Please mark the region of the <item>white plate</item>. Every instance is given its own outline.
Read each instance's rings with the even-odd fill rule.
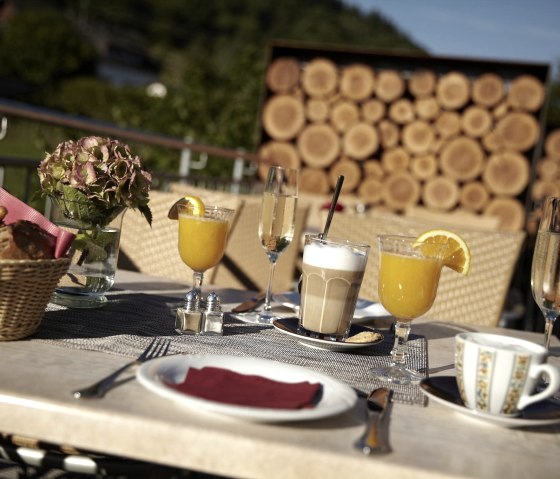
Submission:
[[[379,303],[363,299],[358,299],[352,323],[358,324],[372,318],[390,318],[391,316],[389,312]],[[291,309],[297,312],[299,310],[300,300],[300,294],[296,291],[273,294],[273,300],[283,306]]]
[[[423,393],[431,399],[447,407],[472,419],[499,426],[508,428],[525,427],[531,427],[551,425],[560,423],[560,404],[550,400],[533,404],[523,410],[520,416],[512,417],[502,416],[498,416],[472,410],[464,406],[457,387],[455,376],[437,376],[430,378],[426,378],[420,381],[420,387]]]
[[[176,355],[159,358],[145,363],[137,370],[136,376],[139,382],[149,390],[163,397],[194,410],[211,412],[256,422],[278,422],[312,420],[339,414],[353,407],[357,400],[356,392],[348,386],[330,377],[305,368],[270,360],[248,357],[239,357],[220,355]],[[243,374],[254,374],[274,380],[292,383],[304,381],[323,384],[322,398],[314,408],[293,410],[238,406],[194,397],[178,391],[166,385],[164,381],[178,383],[184,380],[190,367],[201,368],[208,366],[219,367]]]
[[[355,324],[351,325],[349,336],[352,336],[361,332],[376,332],[380,335],[378,339],[374,341],[365,343],[357,343],[325,340],[302,335],[298,333],[298,319],[293,317],[277,319],[273,321],[273,325],[276,330],[282,333],[292,336],[299,342],[304,345],[312,348],[333,351],[347,351],[372,346],[379,343],[384,340],[384,336],[371,328]]]

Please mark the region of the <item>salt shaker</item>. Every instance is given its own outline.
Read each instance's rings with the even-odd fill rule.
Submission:
[[[175,330],[180,334],[187,335],[198,334],[201,332],[203,321],[203,314],[200,308],[200,297],[198,292],[193,289],[186,294],[184,308],[178,308],[177,311],[175,325]]]
[[[223,335],[223,313],[221,310],[221,306],[219,297],[214,291],[208,294],[206,301],[206,307],[203,313],[203,321],[202,334],[209,335]]]

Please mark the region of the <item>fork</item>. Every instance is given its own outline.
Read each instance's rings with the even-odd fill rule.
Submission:
[[[74,391],[72,393],[75,399],[81,399],[102,398],[111,387],[116,379],[125,371],[131,367],[142,363],[148,360],[163,356],[167,354],[171,341],[154,338],[143,352],[134,360],[124,365],[111,374],[92,385],[88,387]]]

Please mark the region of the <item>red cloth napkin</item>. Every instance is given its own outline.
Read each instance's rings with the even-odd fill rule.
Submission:
[[[56,242],[54,254],[55,258],[60,258],[66,255],[75,237],[76,236],[64,230],[48,220],[39,212],[12,195],[2,188],[0,188],[0,205],[5,206],[8,212],[4,220],[4,224],[10,224],[20,220],[26,220],[35,223],[44,230],[52,235],[56,238]]]
[[[190,368],[184,381],[177,384],[167,383],[168,386],[180,392],[201,398],[229,404],[254,407],[284,409],[294,409],[313,408],[317,403],[323,388],[320,383],[311,383],[307,381],[295,383],[287,383],[273,380],[256,375],[246,375],[215,367],[204,367],[200,369]]]

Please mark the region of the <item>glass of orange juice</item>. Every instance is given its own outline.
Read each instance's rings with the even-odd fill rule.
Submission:
[[[230,224],[234,214],[234,210],[216,206],[206,206],[202,213],[191,203],[177,204],[179,225],[178,248],[182,261],[193,270],[193,289],[197,290],[200,295],[204,272],[218,264],[224,255]]]
[[[377,368],[372,371],[378,379],[398,384],[418,383],[423,377],[420,373],[406,367],[406,359],[408,355],[408,349],[407,342],[411,327],[411,321],[427,312],[431,307],[435,299],[441,271],[444,264],[444,258],[448,247],[446,243],[422,243],[413,237],[389,235],[378,236],[380,260],[378,284],[378,292],[381,303],[396,319],[395,330],[395,342],[391,352],[392,364],[386,367]]]

